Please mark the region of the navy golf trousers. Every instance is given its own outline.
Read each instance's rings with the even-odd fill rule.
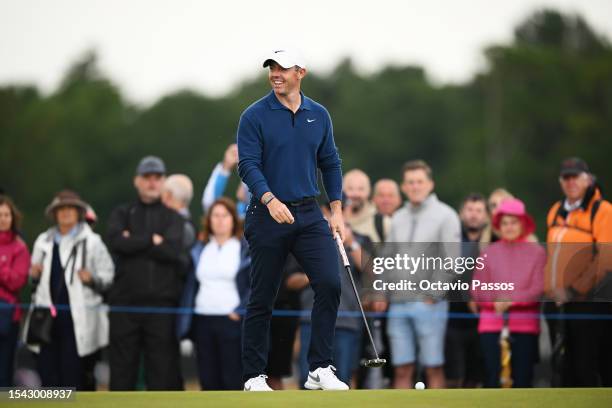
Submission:
[[[297,206],[287,205],[295,220],[293,224],[278,224],[270,215],[267,207],[260,203],[252,201],[247,211],[245,222],[245,236],[249,244],[252,258],[251,267],[251,292],[243,324],[243,334],[242,351],[244,380],[266,373],[267,360],[269,348],[270,319],[282,276],[282,270],[289,251],[293,254],[307,275],[315,294],[314,304],[312,312],[312,332],[308,356],[308,360],[310,371],[333,364],[334,332],[340,296],[340,282],[337,250],[329,227],[316,202],[312,200]]]

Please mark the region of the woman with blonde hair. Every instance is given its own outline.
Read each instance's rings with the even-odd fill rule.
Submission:
[[[487,210],[489,215],[489,219],[492,219],[495,212],[500,203],[504,200],[510,198],[515,198],[509,191],[504,188],[497,188],[491,192],[487,200]],[[490,222],[483,230],[481,235],[480,242],[480,249],[482,250],[491,243],[496,242],[499,238],[499,231],[496,231]]]

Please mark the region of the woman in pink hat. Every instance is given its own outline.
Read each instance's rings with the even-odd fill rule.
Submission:
[[[535,231],[535,225],[531,216],[527,213],[523,202],[513,197],[501,202],[492,219],[493,227],[500,232],[500,240],[487,247],[482,253],[484,267],[475,271],[472,286],[472,296],[480,313],[478,329],[485,358],[485,387],[499,387],[501,366],[500,334],[506,323],[510,333],[511,355],[511,372],[514,388],[532,387],[533,369],[538,357],[539,315],[539,299],[543,291],[543,281],[546,258],[545,251],[539,244],[528,241],[527,237]]]

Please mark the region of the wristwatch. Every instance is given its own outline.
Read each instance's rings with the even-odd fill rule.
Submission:
[[[272,193],[269,198],[265,201],[264,200],[264,205],[267,206],[270,202],[276,198]]]

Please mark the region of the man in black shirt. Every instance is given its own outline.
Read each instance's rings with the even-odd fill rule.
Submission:
[[[478,321],[477,317],[469,307],[469,300],[467,292],[461,291],[451,296],[449,304],[449,316],[446,334],[445,355],[445,372],[447,380],[447,386],[451,388],[473,388],[482,382],[482,357],[477,329]],[[488,223],[485,197],[478,193],[472,193],[464,199],[459,213],[462,226],[462,257],[478,258],[479,254],[479,243],[482,232]],[[473,270],[468,270],[460,277],[463,282],[471,282]]]
[[[178,305],[184,279],[181,266],[184,224],[180,215],[162,204],[160,200],[161,189],[165,178],[166,169],[162,160],[151,155],[142,159],[138,166],[134,182],[139,197],[136,202],[120,206],[114,210],[109,219],[107,239],[117,266],[115,281],[109,296],[109,302],[114,309],[110,314],[110,344],[111,390],[135,390],[141,359],[141,352],[144,352],[145,378],[147,390],[181,390],[178,340],[175,334],[175,313],[160,313],[160,308],[172,308]],[[142,312],[142,308],[152,308]]]

